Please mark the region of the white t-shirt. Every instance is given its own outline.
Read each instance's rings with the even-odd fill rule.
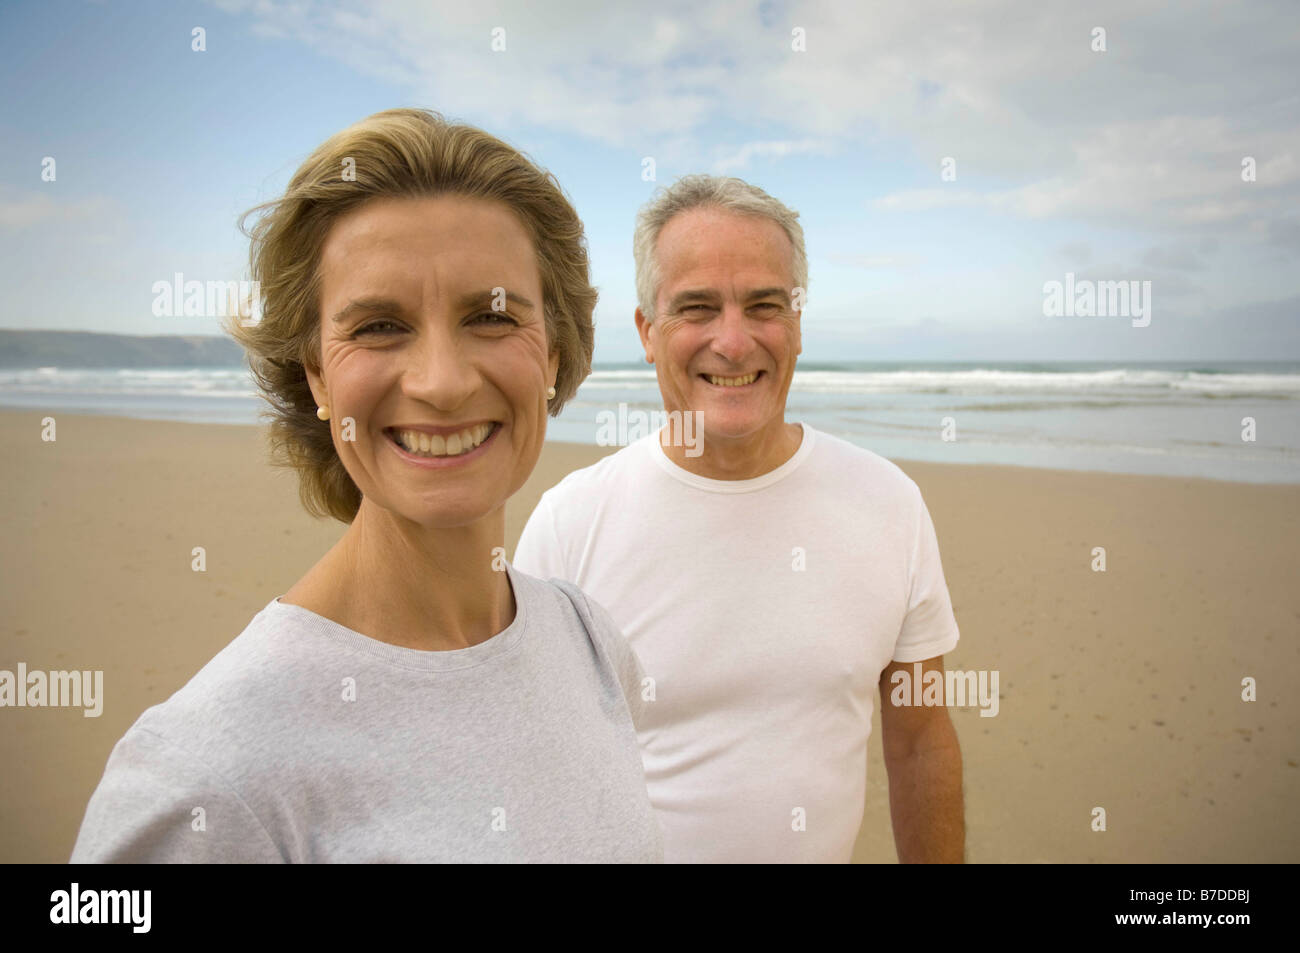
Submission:
[[[608,610],[642,661],[654,697],[637,728],[649,793],[664,833],[667,862],[848,862],[864,809],[867,747],[877,680],[890,661],[914,662],[949,653],[959,640],[931,519],[916,483],[885,458],[803,424],[802,445],[784,465],[753,480],[717,481],[692,474],[667,459],[654,433],[588,468],[573,473],[545,494],[523,530],[514,565],[536,576],[571,581]]]

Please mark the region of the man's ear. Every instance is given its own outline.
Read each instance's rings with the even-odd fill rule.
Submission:
[[[652,364],[654,363],[654,355],[653,348],[650,338],[651,321],[644,316],[639,306],[635,312],[635,323],[644,349],[646,361]]]
[[[557,349],[553,349],[550,353],[548,360],[548,381],[551,382],[549,386],[556,386],[555,382],[557,381],[559,362],[559,353]]]

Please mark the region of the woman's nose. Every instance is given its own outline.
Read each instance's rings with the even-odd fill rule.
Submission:
[[[451,412],[462,406],[477,389],[481,381],[478,371],[468,359],[454,334],[445,329],[422,331],[417,345],[407,351],[407,363],[403,371],[403,389],[409,396],[422,400],[442,411]]]

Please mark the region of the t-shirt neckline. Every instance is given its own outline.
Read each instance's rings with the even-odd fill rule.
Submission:
[[[311,633],[328,639],[336,644],[368,655],[402,668],[430,671],[450,671],[474,667],[509,652],[519,644],[527,623],[527,607],[526,584],[507,562],[506,569],[515,599],[516,609],[515,617],[505,629],[482,642],[462,649],[442,650],[422,650],[389,644],[351,629],[301,606],[282,602],[278,596],[270,602],[264,611],[275,614],[291,616],[306,626]]]
[[[669,476],[689,486],[709,492],[729,494],[746,493],[766,488],[780,481],[795,471],[812,452],[816,430],[805,423],[798,422],[802,432],[801,444],[790,458],[775,469],[753,478],[742,480],[719,480],[700,476],[683,468],[669,458],[661,445],[658,430],[644,439],[649,443],[648,450],[655,461]]]

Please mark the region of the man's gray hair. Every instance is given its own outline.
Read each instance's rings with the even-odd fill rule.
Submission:
[[[795,287],[807,289],[808,269],[803,231],[796,212],[761,189],[737,178],[705,175],[689,175],[679,179],[670,187],[660,189],[638,213],[634,236],[634,252],[638,306],[647,320],[654,320],[660,277],[655,251],[659,234],[671,218],[680,213],[697,207],[714,207],[737,213],[765,218],[781,226],[793,248],[791,270]]]

